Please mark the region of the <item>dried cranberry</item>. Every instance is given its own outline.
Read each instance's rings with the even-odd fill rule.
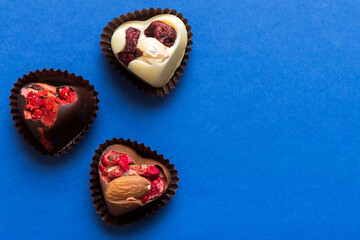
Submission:
[[[161,21],[157,20],[152,22],[144,32],[144,34],[148,37],[153,37],[155,38],[166,46],[169,47],[173,46],[177,37],[176,32],[176,30],[171,26]]]
[[[138,39],[140,35],[140,30],[131,27],[126,30],[126,44],[124,50],[126,52],[134,52],[136,51],[136,47],[138,40]]]
[[[118,55],[119,59],[124,63],[124,65],[128,66],[130,63],[131,62],[134,60],[135,56],[135,54],[131,52],[120,52]]]
[[[131,27],[127,29],[126,28],[125,34],[126,32],[126,43],[123,51],[118,54],[119,59],[127,66],[128,66],[130,62],[134,60],[140,53],[136,50],[136,46],[140,35],[140,30]]]

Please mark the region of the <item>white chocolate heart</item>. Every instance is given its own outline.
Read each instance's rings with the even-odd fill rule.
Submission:
[[[118,54],[124,50],[126,42],[126,35],[125,31],[130,27],[140,30],[140,35],[138,40],[137,47],[143,52],[142,56],[137,58],[130,62],[128,69],[138,77],[155,88],[159,88],[164,86],[169,81],[180,64],[185,53],[187,42],[187,31],[183,22],[176,16],[168,14],[161,14],[163,15],[158,15],[145,21],[130,21],[121,25],[115,30],[111,39],[111,45],[113,53],[121,64],[126,67],[118,58]],[[177,36],[174,45],[169,48],[156,39],[151,37],[146,37],[144,33],[145,29],[155,20],[161,21],[171,26],[175,29]]]

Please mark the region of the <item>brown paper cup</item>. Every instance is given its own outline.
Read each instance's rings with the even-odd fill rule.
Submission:
[[[34,72],[29,72],[29,74],[24,76],[17,81],[11,91],[10,102],[11,111],[9,112],[13,115],[13,119],[15,123],[15,126],[18,130],[20,134],[22,134],[25,140],[38,151],[44,155],[53,156],[59,156],[68,152],[68,150],[73,148],[75,144],[79,143],[79,139],[84,137],[85,132],[89,132],[89,126],[93,125],[93,121],[97,116],[96,112],[99,110],[98,105],[99,101],[97,97],[99,92],[96,92],[93,85],[90,85],[88,80],[84,80],[82,76],[77,76],[74,74],[69,74],[67,70],[66,71],[56,70],[56,72],[53,68],[49,70],[45,69],[41,70],[37,70]],[[47,151],[37,139],[36,139],[28,128],[19,111],[18,104],[18,96],[23,86],[34,82],[45,83],[49,83],[55,85],[66,85],[81,86],[86,88],[91,91],[94,96],[95,102],[95,106],[93,115],[91,119],[85,128],[80,132],[78,136],[71,141],[67,146],[60,150],[54,153]],[[53,80],[56,79],[56,82]]]
[[[168,159],[164,159],[163,155],[159,155],[156,151],[152,151],[150,147],[145,147],[144,143],[140,144],[129,139],[125,140],[122,138],[118,139],[114,138],[112,140],[108,140],[104,143],[99,145],[99,147],[95,152],[90,166],[91,170],[90,174],[91,178],[89,181],[91,185],[90,190],[92,193],[91,197],[94,201],[93,204],[96,208],[96,212],[100,215],[101,219],[109,225],[119,225],[123,226],[130,223],[139,221],[139,220],[151,215],[154,212],[158,211],[160,207],[164,207],[165,203],[170,201],[170,198],[175,195],[175,192],[178,187],[179,178],[178,177],[178,172],[174,167],[174,165],[170,163]],[[142,158],[150,158],[158,161],[165,165],[170,172],[171,178],[168,188],[158,199],[130,212],[120,216],[111,215],[107,207],[101,186],[99,177],[98,168],[101,155],[106,148],[115,144],[121,144],[129,147],[136,151]]]
[[[193,35],[191,32],[191,27],[188,23],[188,20],[184,18],[182,14],[177,12],[176,10],[162,9],[158,8],[158,9],[151,8],[149,9],[144,9],[141,11],[136,10],[134,13],[127,13],[126,15],[122,15],[118,18],[114,18],[112,22],[109,22],[103,30],[101,37],[100,45],[104,54],[105,54],[105,58],[109,60],[110,65],[112,65],[116,71],[119,71],[121,75],[125,77],[125,80],[130,81],[131,85],[137,86],[138,90],[143,91],[148,94],[155,96],[160,96],[162,97],[171,92],[171,89],[175,88],[177,83],[180,81],[180,76],[184,73],[184,69],[187,65],[186,61],[190,58],[189,54],[191,51],[192,40],[191,39]],[[184,56],[180,65],[175,71],[174,74],[167,84],[161,88],[155,88],[151,86],[139,79],[119,63],[113,52],[111,48],[111,38],[113,34],[117,27],[126,22],[131,21],[138,20],[143,21],[160,14],[171,14],[176,16],[183,21],[186,27],[187,31],[188,40]]]

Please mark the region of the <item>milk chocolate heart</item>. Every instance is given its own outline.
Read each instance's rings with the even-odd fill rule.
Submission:
[[[140,157],[133,149],[127,146],[119,144],[108,146],[101,155],[101,160],[98,166],[98,172],[100,179],[101,186],[104,196],[106,204],[110,213],[115,216],[119,216],[140,208],[154,201],[162,195],[168,189],[171,179],[171,175],[169,169],[162,163],[154,159]]]
[[[73,142],[84,129],[92,118],[95,111],[96,104],[94,94],[89,90],[82,86],[74,86],[66,85],[56,86],[51,84],[41,83],[30,83],[23,86],[20,91],[18,97],[18,108],[21,115],[27,126],[32,133],[49,153],[55,153],[60,151]]]
[[[183,59],[188,41],[188,35],[186,27],[182,20],[176,16],[169,14],[159,14],[145,21],[129,21],[122,24],[115,30],[111,38],[111,48],[114,54],[120,63],[132,73],[140,79],[155,88],[160,88],[167,84],[180,64]]]

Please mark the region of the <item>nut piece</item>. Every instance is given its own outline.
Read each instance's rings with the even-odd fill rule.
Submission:
[[[127,200],[129,198],[134,198],[139,199],[147,193],[150,189],[150,187],[151,183],[145,178],[140,176],[135,175],[129,176],[131,175],[127,176],[124,176],[117,178],[113,180],[109,183],[108,188],[105,194],[106,198],[111,201]]]

